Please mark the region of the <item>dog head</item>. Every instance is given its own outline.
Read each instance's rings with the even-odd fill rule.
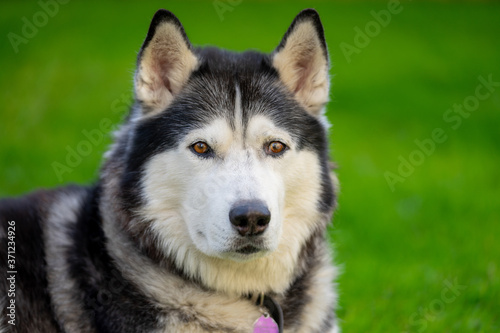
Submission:
[[[322,26],[316,11],[308,9],[298,14],[275,50],[270,55],[252,51],[236,53],[214,48],[193,48],[179,20],[170,12],[162,9],[155,14],[138,58],[135,80],[136,103],[127,123],[118,134],[118,141],[112,154],[121,156],[124,167],[117,173],[122,209],[134,218],[127,227],[148,251],[154,246],[157,256],[173,257],[177,266],[190,267],[188,262],[217,260],[236,263],[258,262],[274,256],[285,256],[295,261],[308,238],[318,229],[324,229],[332,211],[335,199],[328,163],[328,125],[323,113],[329,92],[329,60]]]

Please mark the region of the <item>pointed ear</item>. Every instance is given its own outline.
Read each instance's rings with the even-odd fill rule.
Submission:
[[[324,106],[328,101],[329,89],[329,79],[328,72],[329,66],[328,53],[323,28],[318,13],[313,9],[305,9],[298,14],[285,34],[281,42],[272,55],[273,65],[277,70],[283,83],[287,86],[294,95],[296,99],[307,111],[316,116],[320,115]]]
[[[193,54],[191,45],[179,20],[169,11],[160,8],[156,13],[153,18],[146,38],[139,53],[134,81],[136,98],[142,103],[145,114],[153,114],[164,110],[171,102],[188,80],[190,75],[196,67],[198,62],[197,57]]]

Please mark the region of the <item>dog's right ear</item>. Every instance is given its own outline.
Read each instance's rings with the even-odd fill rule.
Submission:
[[[137,67],[134,80],[135,92],[136,97],[143,105],[144,114],[150,115],[165,110],[186,83],[198,64],[198,60],[192,51],[192,47],[179,20],[169,11],[160,8],[155,14],[150,25],[148,33],[138,56]]]

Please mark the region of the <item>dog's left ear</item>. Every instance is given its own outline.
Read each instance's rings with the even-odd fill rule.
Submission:
[[[192,47],[179,20],[169,11],[160,8],[155,14],[150,25],[148,33],[138,56],[137,67],[134,82],[136,98],[142,103],[145,115],[150,115],[165,110],[186,83],[198,64],[198,60],[192,51]]]
[[[283,83],[290,89],[299,103],[310,113],[317,116],[322,112],[324,105],[328,102],[329,90],[329,78],[328,74],[329,66],[328,52],[324,36],[324,31],[318,13],[313,9],[305,9],[298,14],[285,34],[281,42],[272,55],[272,61],[273,65],[277,70]]]

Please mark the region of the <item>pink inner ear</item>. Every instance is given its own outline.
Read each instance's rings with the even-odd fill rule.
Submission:
[[[154,59],[153,71],[158,78],[163,84],[170,93],[174,93],[172,91],[171,83],[169,79],[169,75],[172,65],[167,59],[166,52],[159,52],[155,54]]]
[[[294,92],[295,93],[299,92],[303,87],[307,81],[309,77],[311,71],[311,67],[305,59],[300,60],[302,61],[298,61],[296,65],[298,69],[297,70],[298,80],[297,78],[296,86]]]
[[[161,70],[159,73],[164,85],[168,91],[173,94],[173,91],[171,86],[171,82],[168,75],[169,71],[169,67],[170,67],[167,61],[162,61],[161,65],[160,63]]]

